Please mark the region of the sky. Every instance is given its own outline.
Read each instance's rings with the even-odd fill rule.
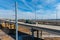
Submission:
[[[38,19],[57,19],[55,18],[60,19],[60,0],[4,0],[0,0],[0,18],[4,18],[9,19],[7,18],[12,19],[16,18],[15,17],[15,1],[17,2],[17,9],[18,19],[35,19],[35,16],[37,20]],[[57,13],[57,18],[56,16]],[[35,15],[36,13],[36,16]]]

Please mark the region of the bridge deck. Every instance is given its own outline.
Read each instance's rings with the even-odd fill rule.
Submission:
[[[36,24],[38,25],[34,24],[29,24],[21,22],[17,22],[20,24],[31,26],[39,27],[51,29],[58,30],[60,31],[60,26],[48,25]]]
[[[38,25],[34,24],[31,24],[20,22],[17,23],[20,24],[30,26],[38,27],[45,28],[49,29],[58,30],[60,31],[60,26],[49,25],[37,24]],[[7,20],[5,21],[8,22],[15,23],[15,21],[11,21]]]
[[[30,24],[21,22],[18,22],[18,24],[25,27],[29,27],[31,30],[31,28],[39,30],[47,31],[47,32],[56,34],[60,35],[60,26],[49,25],[37,24],[38,25],[34,24]],[[12,21],[6,20],[3,21],[5,22],[15,24],[15,21],[14,21],[10,20]]]

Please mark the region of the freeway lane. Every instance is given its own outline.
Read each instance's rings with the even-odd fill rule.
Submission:
[[[20,22],[18,22],[19,25],[23,25],[27,27],[30,27],[37,30],[41,30],[51,33],[55,34],[60,35],[60,26],[59,26],[47,25],[35,24],[31,24]]]
[[[60,35],[60,26],[46,25],[36,24],[31,24],[20,22],[18,22],[18,25],[21,25],[25,27],[29,27],[31,29],[32,28],[37,30],[41,30],[46,31],[50,33],[54,33],[55,34]],[[14,23],[15,25],[15,21],[3,20],[7,22]]]
[[[60,26],[58,26],[48,25],[36,24],[31,24],[20,22],[18,22],[18,24],[30,26],[39,27],[51,29],[58,30],[60,30]]]

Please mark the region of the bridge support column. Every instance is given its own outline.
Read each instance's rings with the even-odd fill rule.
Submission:
[[[14,30],[15,28],[15,23],[14,25]]]
[[[6,21],[5,22],[5,27],[9,26],[8,25]]]
[[[11,22],[10,25],[10,30],[12,27],[11,26]]]
[[[34,40],[34,32],[33,28],[31,29],[32,35],[32,40]]]
[[[36,30],[37,34],[37,38],[39,38],[39,30],[33,29],[34,28],[31,29],[32,35],[32,40],[34,40],[34,33]]]
[[[8,23],[9,29],[10,27],[10,23]]]
[[[6,26],[6,21],[5,23],[5,28]]]
[[[42,31],[41,29],[40,38],[42,38]]]
[[[39,30],[37,30],[37,38],[39,38]]]

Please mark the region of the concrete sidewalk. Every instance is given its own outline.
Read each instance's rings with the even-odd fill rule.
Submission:
[[[0,29],[0,40],[14,40],[12,37],[8,35]]]

